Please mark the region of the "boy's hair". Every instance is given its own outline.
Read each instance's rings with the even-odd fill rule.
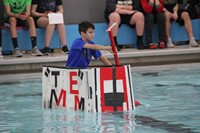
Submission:
[[[92,23],[91,23],[87,21],[83,21],[85,22],[81,22],[78,26],[79,33],[81,36],[81,32],[82,32],[86,33],[89,28],[92,28],[94,31],[95,27]]]

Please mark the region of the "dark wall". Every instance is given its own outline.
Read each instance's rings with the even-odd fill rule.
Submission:
[[[85,20],[93,22],[104,22],[104,14],[105,4],[106,0],[63,0],[64,6],[64,15],[65,23],[79,23],[81,21],[85,21]]]
[[[61,0],[63,1],[64,9],[64,17],[65,23],[71,24],[74,23],[78,23],[85,20],[93,22],[105,22],[104,17],[105,1],[107,0]],[[3,6],[2,1],[4,0],[0,0],[0,22],[2,22],[3,14]]]
[[[4,0],[0,0],[0,26],[3,22],[3,2],[2,1]]]

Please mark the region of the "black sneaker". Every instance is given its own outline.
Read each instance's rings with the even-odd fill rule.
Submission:
[[[43,50],[44,55],[49,55],[51,53],[51,49],[49,47],[45,47]]]
[[[116,47],[117,47],[117,51],[121,51],[121,47],[117,44],[119,43],[115,43]]]
[[[67,47],[68,46],[63,46],[62,49],[62,53],[64,53],[68,54],[69,50]]]
[[[140,50],[145,49],[145,47],[143,45],[142,41],[138,41],[137,44],[137,49]]]

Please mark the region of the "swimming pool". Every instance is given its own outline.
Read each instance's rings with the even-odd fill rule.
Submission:
[[[136,111],[109,113],[93,113],[77,111],[53,110],[42,110],[42,85],[41,78],[35,78],[25,79],[18,77],[17,78],[0,83],[0,132],[25,133],[54,133],[52,132],[61,133],[71,132],[92,133],[97,133],[95,132],[105,133],[109,132],[114,133],[126,133],[130,132],[143,133],[191,133],[200,132],[200,103],[199,105],[200,97],[200,67],[196,65],[192,67],[185,67],[181,65],[177,67],[163,69],[163,66],[155,67],[140,68],[137,70],[133,67],[132,75],[135,98],[141,102],[144,106],[137,107]]]

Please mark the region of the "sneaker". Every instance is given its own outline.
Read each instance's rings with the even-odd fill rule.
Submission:
[[[143,45],[142,41],[138,41],[137,44],[137,49],[140,50],[145,49],[144,45]]]
[[[42,56],[42,54],[39,49],[37,49],[36,47],[32,49],[32,55],[35,56]]]
[[[13,56],[18,57],[22,57],[23,55],[19,49],[20,48],[15,48],[13,55]]]
[[[174,48],[175,46],[173,43],[169,42],[167,42],[167,47],[170,48]]]
[[[2,52],[2,48],[0,46],[0,58],[2,58],[3,57]]]
[[[173,42],[172,44],[172,39],[170,38],[168,38],[167,43],[167,47],[169,48],[173,48],[174,46]]]
[[[62,53],[64,53],[68,54],[69,50],[67,47],[68,46],[63,46],[62,49]]]
[[[117,44],[117,51],[121,51],[121,49]]]
[[[165,48],[166,48],[166,46],[164,42],[162,41],[161,40],[158,44],[158,48],[162,49]]]
[[[197,40],[191,40],[189,44],[190,47],[199,47],[199,44],[195,41]]]
[[[45,47],[43,50],[44,55],[49,55],[51,53],[51,49],[49,47]]]
[[[148,45],[147,43],[147,49],[157,49],[157,45],[153,43],[149,43]]]

